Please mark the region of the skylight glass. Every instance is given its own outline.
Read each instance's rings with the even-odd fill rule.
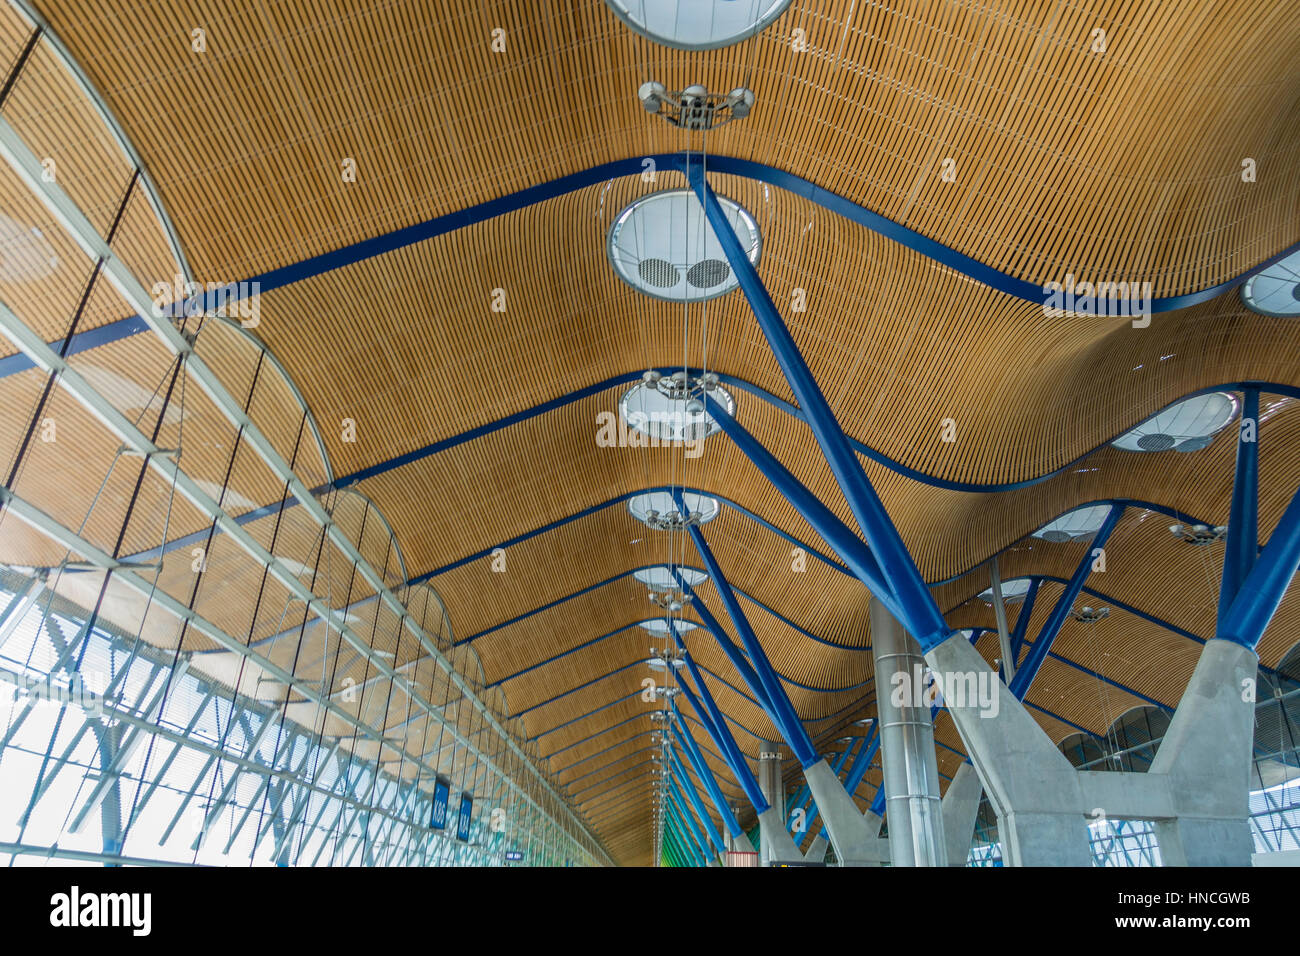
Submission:
[[[1173,404],[1115,440],[1114,446],[1129,451],[1152,452],[1171,450],[1186,452],[1196,451],[1209,445],[1214,435],[1234,419],[1238,411],[1238,400],[1230,393],[1214,392],[1185,399]]]
[[[702,302],[728,293],[739,285],[696,196],[689,189],[659,191],[636,200],[622,211],[611,226],[607,239],[607,253],[614,270],[624,281],[650,297],[675,302]],[[719,196],[718,202],[752,263],[759,261],[761,239],[756,222],[749,213],[732,200]]]
[[[683,50],[701,50],[725,47],[754,35],[768,26],[789,6],[791,0],[605,0],[612,11],[635,32],[661,44]]]

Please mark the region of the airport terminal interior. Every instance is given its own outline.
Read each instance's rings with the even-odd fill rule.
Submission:
[[[0,0],[0,866],[628,867],[1299,866],[1300,862],[1300,299],[1300,17],[1275,0],[1201,4],[1132,0]]]

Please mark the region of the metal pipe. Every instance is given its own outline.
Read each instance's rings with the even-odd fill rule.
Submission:
[[[871,634],[875,680],[878,688],[877,703],[891,858],[894,866],[947,866],[947,860],[932,721],[924,701],[907,699],[913,695],[884,690],[897,685],[900,674],[903,689],[914,688],[926,667],[918,644],[880,602],[873,599],[870,606]]]

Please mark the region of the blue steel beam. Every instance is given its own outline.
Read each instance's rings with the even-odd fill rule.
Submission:
[[[692,693],[683,675],[679,675],[679,686],[683,695],[691,704],[699,720],[717,747],[723,754],[734,776],[757,813],[761,814],[769,807],[748,764],[736,745],[724,718],[679,634],[674,625],[671,630],[699,692],[699,697]]]
[[[881,740],[877,723],[873,722],[871,731],[867,738],[867,743],[859,752],[850,768],[845,784],[845,789],[850,795],[854,794],[863,779],[880,747]]]
[[[693,828],[686,824],[683,811],[679,805],[676,797],[670,786],[667,804],[670,815],[688,847],[695,865],[702,867],[706,865],[706,858],[699,844],[699,839]]]
[[[1300,564],[1300,488],[1295,493],[1254,566],[1242,582],[1216,636],[1255,649],[1272,618]]]
[[[1089,544],[1069,583],[1059,598],[1043,628],[1018,669],[1009,687],[1013,695],[1020,700],[1024,700],[1026,693],[1046,658],[1048,652],[1071,610],[1090,573],[1094,560],[1093,550],[1103,548],[1125,510],[1122,505],[1113,505],[1107,516]]]
[[[1027,630],[1032,614],[1041,581],[1037,577],[1030,581],[1030,586],[1022,603],[1013,632],[1010,638],[1010,644],[1017,667]]]
[[[702,801],[691,777],[671,747],[668,752],[674,773],[680,782],[679,788],[689,801],[697,817],[704,828],[718,855],[725,851],[726,845],[717,827]]]
[[[701,829],[700,821],[696,817],[693,806],[675,775],[675,768],[669,768],[667,772],[668,785],[671,793],[678,803],[706,860],[710,859],[714,854],[709,853],[709,838],[707,833]],[[722,844],[715,844],[718,853],[722,853]]]
[[[805,729],[772,667],[764,650],[698,526],[688,524],[687,529],[695,546],[709,573],[710,578],[732,621],[767,700],[770,714],[803,767],[807,768],[816,763],[819,758]],[[734,648],[728,650],[729,638],[715,632],[715,636],[731,658]],[[702,617],[708,610],[697,600],[696,613]],[[677,492],[678,508],[686,515],[684,500]],[[687,584],[678,574],[684,588]]]
[[[706,411],[742,452],[848,566],[848,571],[859,580],[894,613],[903,613],[878,563],[861,539],[818,499],[770,452],[732,416],[706,393],[705,400]],[[795,543],[841,570],[845,570],[802,542]]]
[[[642,174],[647,157],[658,169],[684,171],[689,164],[699,165],[700,158],[681,151],[613,160],[459,210],[277,268],[193,297],[194,309],[208,312],[237,302],[255,290],[260,295],[469,227],[615,178]],[[763,182],[794,194],[1003,293],[1041,305],[1044,299],[1041,286],[998,270],[793,173],[752,160],[711,154],[707,162],[714,172]],[[1299,243],[1214,286],[1174,296],[1151,299],[1151,311],[1158,314],[1208,301],[1242,284],[1247,278],[1287,258],[1300,248]],[[70,355],[149,330],[139,316],[130,316],[71,337]],[[0,358],[0,378],[33,367],[24,355]],[[181,303],[171,303],[173,313]]]
[[[711,769],[707,763],[676,704],[673,701],[670,705],[675,718],[671,728],[679,743],[684,747],[689,760],[703,784],[729,833],[734,838],[739,837],[742,831]]]
[[[725,630],[682,576],[678,572],[678,580],[684,593],[694,598],[691,607],[701,619],[705,630],[710,633],[753,696],[753,700],[764,712],[775,726],[784,734],[781,719],[768,695],[768,690],[743,652],[736,647]]]
[[[1260,393],[1258,389],[1247,389],[1244,393],[1244,403],[1238,431],[1234,478],[1218,608],[1216,630],[1223,630],[1231,604],[1258,557],[1258,537],[1259,507],[1258,500],[1260,423],[1259,418]],[[1250,441],[1245,440],[1244,430],[1248,422],[1251,429]]]
[[[904,613],[902,618],[924,653],[948,638],[950,632],[917,567],[872,486],[798,348],[705,177],[702,157],[700,163],[688,164],[687,175],[719,243],[787,381],[873,554],[888,576],[886,582]]]

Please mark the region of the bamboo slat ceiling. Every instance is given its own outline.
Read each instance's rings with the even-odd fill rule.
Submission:
[[[1300,132],[1300,23],[1279,4],[1042,3],[796,2],[765,32],[722,51],[679,53],[635,36],[600,2],[163,2],[113,11],[76,0],[36,4],[135,146],[199,281],[241,280],[614,160],[699,148],[789,171],[993,268],[1036,284],[1072,275],[1151,282],[1157,297],[1195,292],[1234,279],[1297,242],[1300,175],[1292,159]],[[1175,631],[1117,607],[1099,624],[1068,623],[1028,699],[1052,739],[1106,727],[1146,697],[1174,706],[1212,624],[1223,548],[1179,545],[1146,504],[1226,524],[1234,450],[1231,428],[1198,454],[1134,454],[1103,446],[1172,401],[1200,389],[1252,380],[1300,387],[1300,340],[1291,321],[1248,312],[1233,290],[1135,329],[1125,320],[1059,315],[980,283],[793,193],[736,175],[713,175],[714,188],[752,211],[764,238],[759,271],[779,305],[805,289],[809,310],[784,316],[848,434],[923,475],[985,486],[1049,477],[1016,491],[946,491],[863,459],[869,474],[953,627],[990,627],[987,559],[1003,551],[1003,577],[1045,577],[1031,623],[1037,628],[1082,551],[1026,537],[1048,520],[1091,500],[1132,499],[1092,587],[1112,601],[1175,625]],[[628,516],[623,495],[676,483],[721,495],[824,554],[830,550],[723,436],[694,461],[674,449],[598,448],[594,422],[628,387],[618,383],[360,480],[356,487],[393,528],[365,550],[386,579],[427,579],[446,603],[453,639],[476,652],[488,684],[618,863],[651,862],[647,705],[638,698],[649,638],[634,625],[653,611],[632,571],[670,559],[702,564]],[[325,446],[294,465],[313,489],[645,367],[703,365],[790,402],[792,397],[740,294],[692,308],[685,348],[682,307],[646,299],[615,278],[603,251],[609,223],[632,199],[685,181],[666,169],[653,182],[623,175],[262,293],[257,337],[301,392]],[[866,590],[819,560],[792,574],[790,541],[729,507],[704,530],[802,718],[827,750],[874,710]],[[2,110],[37,152],[58,157],[66,190],[106,235],[130,180],[66,73],[41,47]],[[93,440],[78,448],[41,448],[16,489],[67,520],[104,548],[120,525],[125,489],[98,512],[90,502],[116,445],[68,401],[57,414]],[[0,170],[6,214],[47,234],[62,265],[40,283],[0,283],[0,297],[48,341],[63,335],[91,267],[17,179]],[[755,112],[700,141],[645,115],[633,93],[651,77],[670,87],[753,88]],[[783,410],[739,390],[737,418],[845,521],[853,522],[805,425]],[[252,607],[262,573],[232,546],[198,609],[292,667],[280,622]],[[200,341],[228,385],[288,456],[302,411],[278,376],[260,377],[234,338]],[[1261,457],[1262,541],[1300,480],[1300,416],[1291,400],[1267,398]],[[698,630],[687,639],[749,758],[776,732],[717,647]],[[154,391],[172,359],[151,336],[134,335],[73,356],[72,364]],[[114,248],[147,287],[178,268],[140,196],[132,193]],[[194,393],[184,414],[207,442],[185,469],[220,486],[235,436]],[[6,460],[12,459],[44,380],[34,370],[0,379]],[[242,511],[278,502],[282,490],[257,462],[237,455],[229,472]],[[162,541],[165,487],[146,491],[156,513],[132,517],[123,554],[145,552]],[[1293,643],[1300,607],[1290,594],[1261,645],[1261,662],[1273,667]],[[311,525],[289,517],[278,548],[309,568],[322,554]],[[132,314],[123,299],[101,284],[83,311],[83,330]],[[31,566],[45,545],[7,523],[3,560]],[[207,530],[207,520],[182,502],[169,517],[168,539]],[[949,720],[939,718],[940,772],[952,775],[962,746]],[[13,63],[27,36],[15,18],[0,19],[0,54]],[[184,591],[188,549],[166,556],[161,587]],[[366,597],[333,568],[329,603],[344,607]],[[698,724],[694,732],[728,795],[742,797]],[[873,769],[856,795],[865,807],[881,778]],[[492,571],[490,550],[505,545],[507,572]],[[247,526],[269,548],[272,521]],[[725,620],[712,585],[699,598]],[[958,441],[941,441],[940,422],[952,418]],[[493,289],[506,290],[506,312],[491,310]],[[998,650],[986,634],[975,646],[991,660]],[[339,176],[345,158],[356,161],[355,183]],[[1094,30],[1106,31],[1107,52],[1093,53]],[[404,731],[414,752],[425,726]]]

